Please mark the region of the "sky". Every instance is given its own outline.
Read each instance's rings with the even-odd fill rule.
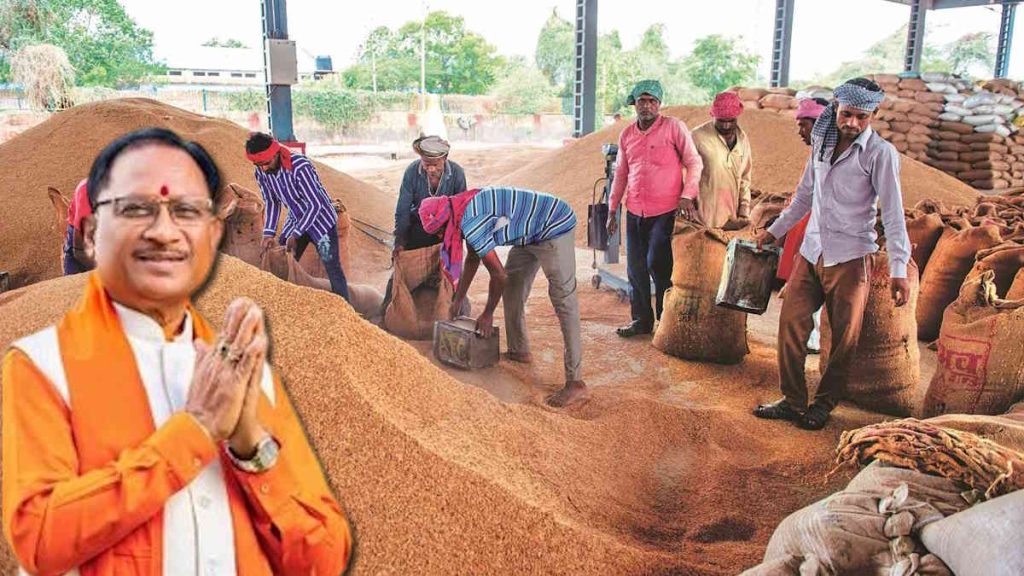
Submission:
[[[291,0],[287,2],[289,37],[297,42],[298,49],[310,55],[331,55],[336,70],[354,62],[361,43],[373,28],[384,25],[395,29],[410,20],[421,18],[425,9],[442,10],[464,17],[468,28],[484,36],[501,54],[533,57],[537,35],[553,9],[570,21],[575,15],[575,0],[429,0],[377,0],[372,2]],[[768,78],[775,0],[656,0],[638,3],[626,0],[599,0],[598,29],[602,33],[617,29],[626,49],[636,46],[644,30],[653,24],[664,23],[668,45],[674,57],[686,55],[697,38],[714,33],[740,37],[744,48],[761,56],[760,75]],[[807,79],[833,71],[842,62],[856,59],[872,44],[892,33],[909,20],[909,6],[883,0],[795,0],[790,79]],[[237,39],[254,48],[261,43],[261,13],[259,0],[181,0],[171,3],[148,0],[120,0],[131,18],[154,33],[155,57],[165,60],[178,48],[198,45],[212,37]],[[1000,16],[999,7],[973,7],[928,12],[926,20],[927,42],[945,43],[971,32],[987,31],[997,35]],[[1010,77],[1024,77],[1024,12],[1016,23],[1017,39],[1011,52]]]

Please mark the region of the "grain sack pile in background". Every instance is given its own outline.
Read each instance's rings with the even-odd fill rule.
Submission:
[[[440,256],[441,244],[414,250],[404,250],[395,257],[391,299],[384,314],[384,328],[399,337],[415,340],[428,340],[432,338],[434,321],[450,319],[449,312],[454,290],[450,281],[441,273]]]
[[[917,341],[917,325],[914,313],[919,289],[918,269],[913,262],[907,267],[907,277],[910,287],[908,303],[901,307],[896,307],[891,296],[887,251],[881,250],[873,256],[872,271],[868,301],[864,313],[863,324],[853,362],[837,376],[842,383],[843,397],[851,403],[880,413],[906,416],[911,414],[915,394],[920,378],[920,351]],[[828,365],[831,343],[831,331],[827,313],[821,316],[821,357],[819,370],[823,373]]]
[[[928,164],[978,189],[995,190],[1024,186],[1024,137],[1017,130],[1023,124],[1024,92],[1019,83],[1002,79],[988,81],[979,87],[967,80],[942,73],[926,73],[917,78],[905,78],[892,74],[876,74],[866,76],[880,85],[887,97],[880,105],[872,127],[906,156]],[[734,88],[746,107],[792,115],[800,98],[813,97],[832,98],[831,90],[813,85],[798,92],[787,89]]]
[[[978,252],[1000,244],[1002,240],[996,226],[971,227],[968,221],[947,225],[932,254],[922,277],[919,297],[916,312],[919,340],[932,341],[938,336],[944,309],[956,299],[961,285],[972,267]]]
[[[672,286],[665,294],[663,313],[653,339],[653,346],[667,354],[689,360],[731,364],[739,363],[749,351],[746,329],[747,313],[716,306],[715,302],[726,257],[728,243],[730,239],[747,233],[727,233],[677,219],[672,240],[673,263]]]
[[[938,342],[938,366],[925,394],[922,412],[924,416],[953,413],[972,414],[1000,414],[1024,396],[1024,320],[1024,300],[1010,301],[1000,299],[995,286],[995,272],[986,269],[979,277],[965,281],[956,301],[946,309]]]

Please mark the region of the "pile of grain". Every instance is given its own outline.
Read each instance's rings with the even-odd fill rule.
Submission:
[[[629,124],[623,119],[614,125],[585,137],[545,156],[503,177],[496,183],[520,186],[555,194],[569,201],[581,220],[576,236],[581,241],[585,240],[585,218],[596,181],[603,176],[605,163],[601,148],[604,143],[617,143],[622,130]],[[810,150],[798,136],[795,122],[787,116],[760,110],[746,110],[738,121],[750,138],[754,162],[752,188],[768,193],[789,193],[795,188],[803,172]],[[952,204],[968,204],[977,196],[977,192],[959,181],[921,163],[902,157],[901,174],[905,205],[911,207],[925,198]],[[692,129],[709,119],[708,109],[701,107],[670,107],[662,110],[664,114],[681,119]]]
[[[839,412],[835,430],[810,436],[796,428],[753,419],[748,408],[776,391],[773,350],[760,345],[742,366],[723,368],[670,360],[647,344],[612,348],[613,331],[605,325],[585,340],[603,343],[586,354],[587,375],[596,385],[590,402],[576,410],[553,412],[537,401],[513,405],[447,377],[407,345],[362,321],[332,294],[291,285],[224,257],[214,279],[197,303],[208,319],[218,323],[229,300],[244,293],[266,309],[273,339],[272,361],[281,373],[335,489],[358,534],[355,573],[472,573],[735,574],[759,561],[772,530],[785,515],[838,488],[840,480],[822,483],[839,429],[878,421],[869,415]],[[83,276],[55,279],[0,296],[0,346],[56,320],[81,293]],[[584,302],[585,319],[608,313],[615,295],[595,293],[593,310]],[[559,339],[558,323],[549,312],[532,335]],[[611,385],[601,385],[605,374],[617,374],[623,375]]]
[[[244,156],[245,129],[226,120],[209,118],[146,99],[122,99],[83,105],[57,114],[0,146],[0,203],[4,208],[3,225],[0,229],[0,270],[10,271],[12,287],[22,286],[61,275],[60,252],[64,229],[56,229],[51,205],[47,195],[47,186],[56,187],[67,195],[88,172],[94,158],[103,147],[122,134],[144,127],[165,127],[202,144],[212,155],[221,169],[224,185],[234,182],[252,190],[257,190],[252,166]],[[333,169],[316,164],[321,178],[330,195],[341,199],[352,216],[390,229],[393,200],[375,188]],[[361,233],[354,233],[352,239],[353,275],[357,278],[363,269],[386,267],[386,257],[379,245]]]

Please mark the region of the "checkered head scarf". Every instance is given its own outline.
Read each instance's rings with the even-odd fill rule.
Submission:
[[[836,119],[837,105],[843,105],[870,112],[875,111],[886,95],[880,90],[872,90],[862,84],[869,83],[865,79],[855,78],[841,85],[834,90],[835,101],[829,104],[817,119],[812,130],[812,137],[818,145],[819,160],[824,160],[826,150],[833,150],[839,139],[839,133]]]

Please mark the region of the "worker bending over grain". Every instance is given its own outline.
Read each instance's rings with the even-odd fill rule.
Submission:
[[[548,292],[563,334],[565,386],[546,401],[552,406],[565,407],[588,397],[588,390],[581,377],[582,362],[580,317],[577,290],[574,233],[577,221],[574,212],[565,201],[545,193],[510,187],[487,187],[472,190],[450,197],[427,198],[420,204],[419,216],[427,233],[443,234],[442,253],[442,270],[457,288],[451,308],[453,317],[459,313],[480,263],[488,270],[490,281],[486,306],[476,321],[476,329],[486,338],[492,333],[493,313],[499,301],[503,298],[508,342],[508,359],[529,364],[532,360],[526,330],[525,305],[538,269],[542,269],[548,282]],[[494,249],[498,246],[513,246],[504,266]],[[463,238],[469,250],[463,268]]]

